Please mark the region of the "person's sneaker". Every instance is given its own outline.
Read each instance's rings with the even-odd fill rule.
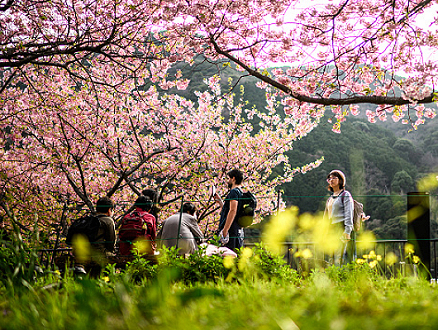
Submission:
[[[74,269],[74,273],[78,275],[85,275],[87,274],[83,266],[75,266]]]

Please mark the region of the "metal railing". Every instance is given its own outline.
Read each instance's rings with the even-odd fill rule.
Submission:
[[[373,247],[366,250],[356,249],[357,259],[366,259],[363,255],[368,255],[372,250],[379,258],[379,267],[385,276],[404,275],[410,272],[415,272],[415,266],[412,262],[412,260],[408,260],[405,246],[409,241],[405,239],[403,240],[379,240],[373,241]],[[313,269],[324,268],[335,264],[333,255],[326,254],[318,249],[314,242],[284,242],[284,258],[287,264],[294,269],[302,272],[304,263],[307,271]],[[53,265],[55,258],[65,254],[70,254],[72,248],[60,248],[56,249],[39,249],[40,264],[47,267]],[[429,277],[434,279],[438,278],[438,239],[430,239],[431,255],[429,273]],[[296,253],[305,249],[309,249],[312,256],[304,261],[301,256],[296,256]],[[389,253],[396,256],[397,262],[387,263]],[[244,247],[254,247],[256,243],[252,242],[244,243]]]
[[[366,262],[371,260],[363,257],[369,255],[370,251],[374,251],[376,257],[379,256],[378,267],[385,276],[405,275],[409,273],[415,273],[418,265],[413,264],[412,260],[408,260],[405,246],[409,240],[377,240],[372,242],[374,246],[366,250],[356,249],[356,254],[355,263],[359,258]],[[285,250],[284,259],[290,267],[299,271],[308,271],[315,269],[324,268],[336,264],[333,254],[327,254],[321,251],[316,246],[315,242],[283,242]],[[437,269],[438,261],[437,248],[438,239],[435,239],[430,241],[433,246],[432,252],[434,256],[433,268],[429,269],[430,275],[433,279],[437,277]],[[301,256],[297,256],[297,252],[305,249],[309,249],[312,257],[305,259]],[[394,255],[397,261],[388,263],[388,256],[390,253]],[[245,246],[249,247],[253,247],[256,243],[246,243]]]

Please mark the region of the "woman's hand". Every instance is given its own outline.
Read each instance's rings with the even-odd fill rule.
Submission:
[[[351,238],[350,234],[348,234],[344,232],[341,239],[344,241],[347,241],[351,239]]]

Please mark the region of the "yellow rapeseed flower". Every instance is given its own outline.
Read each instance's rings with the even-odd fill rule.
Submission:
[[[386,256],[385,261],[387,265],[391,266],[395,264],[398,260],[398,258],[393,252],[389,252]]]
[[[365,260],[360,258],[359,257],[356,261],[357,264],[361,265],[365,263]]]
[[[377,261],[381,261],[382,260],[382,256],[381,255],[377,255],[376,258]]]
[[[242,252],[238,261],[238,267],[239,271],[243,272],[248,265],[249,261],[249,259],[252,255],[252,250],[248,248],[244,248],[242,251]]]
[[[420,262],[420,258],[418,256],[414,255],[412,259],[413,263],[418,264]]]
[[[414,251],[414,247],[413,244],[409,243],[408,242],[405,246],[405,253],[408,254],[412,254],[416,251]]]
[[[106,276],[102,279],[106,282],[109,282],[110,280],[108,276]]]
[[[263,239],[266,244],[267,249],[276,254],[283,254],[283,250],[284,248],[283,243],[287,235],[289,235],[292,229],[297,222],[298,218],[298,207],[291,207],[273,217],[267,225],[263,235]]]
[[[134,247],[135,248],[137,249],[140,255],[148,253],[151,249],[151,243],[148,241],[144,239],[139,239],[141,240],[138,240],[133,243]]]
[[[309,259],[313,257],[313,254],[311,250],[307,248],[305,249],[301,252],[301,256],[305,259]]]
[[[326,254],[331,254],[340,248],[340,242],[338,233],[333,229],[329,221],[323,218],[323,214],[321,213],[315,217],[315,225],[312,229],[312,237],[305,240],[311,240],[315,242],[315,247]]]
[[[74,252],[76,259],[79,263],[84,263],[90,260],[91,252],[91,246],[88,240],[85,236],[81,235],[75,235],[72,241],[72,244]]]
[[[232,256],[228,255],[223,258],[223,264],[225,268],[230,269],[234,266],[234,259],[236,259]]]
[[[372,268],[376,267],[378,263],[377,260],[374,260],[369,263],[370,268]]]
[[[437,173],[432,173],[428,175],[420,180],[417,185],[418,187],[418,191],[430,191],[436,189],[438,186],[438,178]]]
[[[251,248],[246,247],[246,248],[243,249],[241,253],[241,256],[245,258],[250,258],[253,254],[253,252]]]
[[[375,251],[373,250],[371,251],[370,251],[369,255],[369,259],[376,259],[377,256],[376,255]]]
[[[308,213],[303,213],[305,214],[300,215],[299,222],[299,227],[304,231],[313,230],[316,224],[315,221],[315,219],[312,215]]]
[[[357,240],[357,245],[358,249],[363,250],[368,250],[374,247],[376,243],[375,244],[376,239],[374,233],[370,231],[364,231],[364,232],[360,234]]]

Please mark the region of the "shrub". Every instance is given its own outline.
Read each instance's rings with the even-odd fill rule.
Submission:
[[[300,278],[297,272],[289,267],[282,257],[271,254],[260,244],[257,244],[253,249],[245,248],[238,251],[238,256],[236,260],[218,255],[209,256],[205,255],[205,248],[201,248],[197,251],[186,258],[178,255],[178,251],[175,247],[169,248],[164,247],[160,252],[157,265],[153,265],[139,256],[127,265],[125,272],[133,281],[140,282],[144,280],[153,280],[165,270],[171,269],[177,281],[181,281],[185,284],[212,282],[227,280],[228,281],[253,278],[262,278],[267,280],[284,281],[295,283],[299,283]]]
[[[0,264],[0,280],[3,285],[11,289],[24,285],[29,286],[36,278],[37,273],[41,270],[38,265],[38,258],[35,245],[38,241],[38,232],[36,224],[34,230],[29,242],[26,242],[23,238],[17,225],[14,225],[14,232],[8,236],[8,240],[0,240],[0,258],[2,261]]]

